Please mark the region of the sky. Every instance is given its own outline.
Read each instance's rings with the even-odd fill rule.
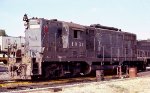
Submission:
[[[11,36],[24,36],[24,23],[22,20],[24,14],[27,13],[29,18],[30,17],[36,17],[50,19],[56,19],[64,21],[78,23],[83,25],[98,24],[99,24],[107,26],[114,27],[121,29],[123,31],[127,32],[134,33],[137,35],[137,39],[150,39],[150,0],[0,0],[0,29],[5,29],[6,33]]]

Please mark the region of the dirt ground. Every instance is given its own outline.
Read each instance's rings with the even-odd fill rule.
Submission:
[[[56,92],[55,93],[150,93],[150,77],[141,77],[143,78],[138,78],[128,79],[121,81],[123,80],[115,80],[103,82],[96,82],[85,84],[83,84],[71,87],[66,88],[62,88],[62,91]],[[31,93],[54,93],[48,90],[44,90],[46,91],[42,91],[30,92]]]

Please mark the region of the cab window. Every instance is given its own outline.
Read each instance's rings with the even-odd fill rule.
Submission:
[[[78,30],[74,30],[73,34],[74,32],[74,38],[79,39],[81,39],[82,31]]]

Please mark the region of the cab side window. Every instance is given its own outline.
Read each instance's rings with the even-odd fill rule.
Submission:
[[[73,34],[74,38],[81,39],[82,36],[80,35],[82,35],[82,31],[78,30],[74,30]]]
[[[57,30],[57,38],[63,37],[62,36],[62,29],[60,28],[58,29]]]

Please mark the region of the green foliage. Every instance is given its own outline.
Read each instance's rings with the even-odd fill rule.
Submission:
[[[0,36],[8,36],[5,31],[6,30],[0,30]]]

